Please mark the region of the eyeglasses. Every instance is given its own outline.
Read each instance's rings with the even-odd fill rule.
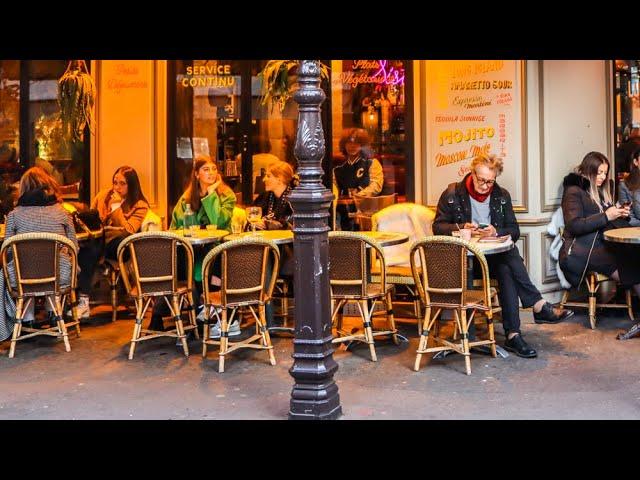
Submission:
[[[113,183],[114,186],[126,186],[127,184],[127,182],[125,181],[120,181],[114,180]]]
[[[492,186],[495,184],[496,180],[487,180],[479,178],[474,172],[474,176],[479,185],[482,186],[486,185],[488,186]]]

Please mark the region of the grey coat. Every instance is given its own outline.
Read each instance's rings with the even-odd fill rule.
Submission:
[[[46,206],[18,206],[6,216],[5,240],[15,235],[26,233],[42,232],[59,234],[69,238],[78,248],[78,244],[71,216],[60,204]],[[9,304],[9,308],[0,308],[0,340],[4,340],[10,336],[13,329],[14,319],[7,316],[6,311],[16,307]],[[71,273],[71,258],[64,252],[60,264],[61,285],[69,285]],[[14,285],[15,279],[15,274],[13,262],[8,263],[9,275]],[[0,307],[6,298],[4,281],[0,281],[2,300],[0,300]]]
[[[632,207],[630,213],[630,226],[637,227],[635,226],[640,226],[640,189],[631,192],[625,182],[621,181],[619,185],[619,202],[622,203],[626,201],[632,202]]]

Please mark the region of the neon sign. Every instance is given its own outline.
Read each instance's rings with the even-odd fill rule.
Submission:
[[[404,85],[405,74],[404,73],[404,69],[399,70],[391,66],[387,68],[388,60],[378,60],[379,70],[371,77],[374,79],[374,83],[381,83],[387,85]]]

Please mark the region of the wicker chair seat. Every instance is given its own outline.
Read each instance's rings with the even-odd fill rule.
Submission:
[[[485,311],[489,309],[484,303],[484,292],[481,290],[467,290],[465,293],[464,302],[466,308],[471,308]],[[498,293],[494,287],[490,287],[490,296],[492,297]]]
[[[208,303],[216,307],[223,307],[221,291],[217,291],[215,292],[210,292],[208,295]],[[240,302],[230,302],[226,304],[226,307],[230,308],[243,306],[254,305],[258,306],[265,305],[265,302],[256,300],[250,300],[252,301]]]

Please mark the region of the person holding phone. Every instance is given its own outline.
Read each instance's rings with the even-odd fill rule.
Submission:
[[[630,207],[629,225],[635,227],[640,226],[640,145],[633,152],[629,167],[629,175],[619,183],[619,202],[621,207]]]
[[[441,196],[438,203],[436,217],[433,224],[433,232],[437,235],[449,235],[460,228],[468,228],[483,237],[503,235],[509,234],[514,242],[518,240],[520,233],[509,193],[496,183],[496,178],[503,170],[503,160],[493,155],[489,156],[479,155],[472,160],[469,173],[459,183],[451,183]],[[572,315],[573,311],[554,307],[545,300],[531,281],[518,249],[515,247],[509,251],[487,256],[490,275],[498,280],[499,289],[498,293],[502,307],[502,319],[506,337],[504,348],[523,358],[532,358],[537,356],[537,351],[526,343],[520,331],[519,298],[524,308],[532,307],[535,323],[556,323]]]
[[[560,252],[559,259],[560,267],[568,281],[576,288],[584,277],[585,272],[592,271],[606,275],[626,286],[631,286],[640,297],[640,261],[634,246],[605,242],[603,232],[610,229],[628,227],[631,207],[614,205],[611,191],[612,185],[608,178],[610,161],[601,152],[589,152],[575,170],[564,178],[562,205],[565,227],[563,234],[563,247]]]

